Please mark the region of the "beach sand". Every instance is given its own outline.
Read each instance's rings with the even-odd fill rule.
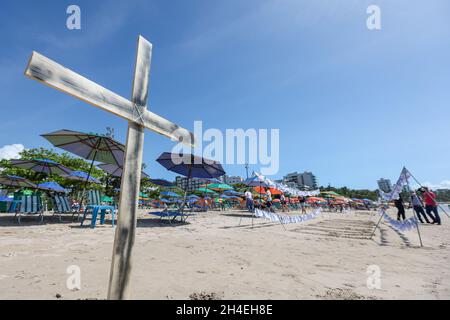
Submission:
[[[328,213],[310,222],[283,226],[256,218],[252,230],[252,219],[243,211],[234,211],[201,213],[184,224],[165,224],[142,211],[140,211],[134,254],[134,266],[132,280],[132,299],[189,299],[193,297],[227,299],[450,299],[450,224],[448,218],[443,216],[443,226],[420,225],[424,248],[420,247],[416,229],[400,234],[383,222],[372,240],[368,239],[379,217],[376,212]],[[13,222],[10,214],[0,214],[0,299],[58,299],[106,299],[114,231],[110,224],[91,229],[75,223],[60,223],[46,215],[44,224],[38,223],[37,218],[27,218],[20,226]],[[70,291],[67,287],[67,268],[72,265],[79,266],[81,271],[81,290]],[[381,289],[368,288],[368,267],[376,265],[380,270]],[[244,216],[240,225],[240,216]]]

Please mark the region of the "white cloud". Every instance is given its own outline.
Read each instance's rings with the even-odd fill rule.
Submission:
[[[423,185],[428,187],[434,190],[441,189],[450,189],[450,180],[445,180],[437,184],[435,184],[428,182],[423,183]]]
[[[25,148],[24,145],[20,144],[15,144],[11,145],[6,145],[0,148],[0,160],[7,159],[7,160],[12,159],[19,158],[19,156],[20,152],[24,151]]]

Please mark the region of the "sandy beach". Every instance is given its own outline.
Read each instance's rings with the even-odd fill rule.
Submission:
[[[183,224],[164,224],[141,210],[138,224],[136,244],[134,254],[133,299],[188,299],[204,295],[222,299],[450,299],[450,270],[449,265],[450,231],[446,217],[442,226],[421,225],[421,231],[424,247],[420,248],[417,232],[412,230],[402,235],[383,222],[372,240],[368,239],[378,218],[377,212],[327,213],[309,222],[284,226],[255,218],[253,230],[250,216],[240,211],[210,212],[202,213]],[[21,226],[12,222],[11,215],[1,214],[0,219],[0,299],[58,299],[104,299],[106,296],[114,232],[110,224],[91,229],[87,227],[80,228],[78,223],[60,223],[46,215],[45,224],[39,224],[36,219],[24,220]],[[70,291],[67,287],[67,268],[72,265],[79,266],[81,271],[81,290]],[[377,265],[381,272],[381,289],[369,289],[367,267]],[[244,216],[240,225],[240,216]]]

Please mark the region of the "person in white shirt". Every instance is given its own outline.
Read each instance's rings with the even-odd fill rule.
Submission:
[[[254,207],[253,203],[253,199],[252,194],[250,190],[247,190],[245,193],[246,202],[246,206],[249,212],[253,212],[253,207]]]
[[[266,207],[270,210],[268,211],[273,211],[272,206],[272,197],[271,193],[269,189],[267,189],[266,196]]]

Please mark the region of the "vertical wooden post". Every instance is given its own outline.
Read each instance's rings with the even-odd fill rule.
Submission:
[[[144,140],[144,127],[138,123],[129,121],[128,128],[125,155],[120,194],[118,221],[116,229],[112,258],[109,287],[108,292],[108,299],[113,300],[121,300],[130,298],[130,279],[132,267],[132,251],[135,239],[135,233],[137,221],[138,202],[139,198],[142,163]],[[148,41],[139,36],[134,82],[133,87],[132,101],[138,118],[147,105],[148,88],[152,45]]]

